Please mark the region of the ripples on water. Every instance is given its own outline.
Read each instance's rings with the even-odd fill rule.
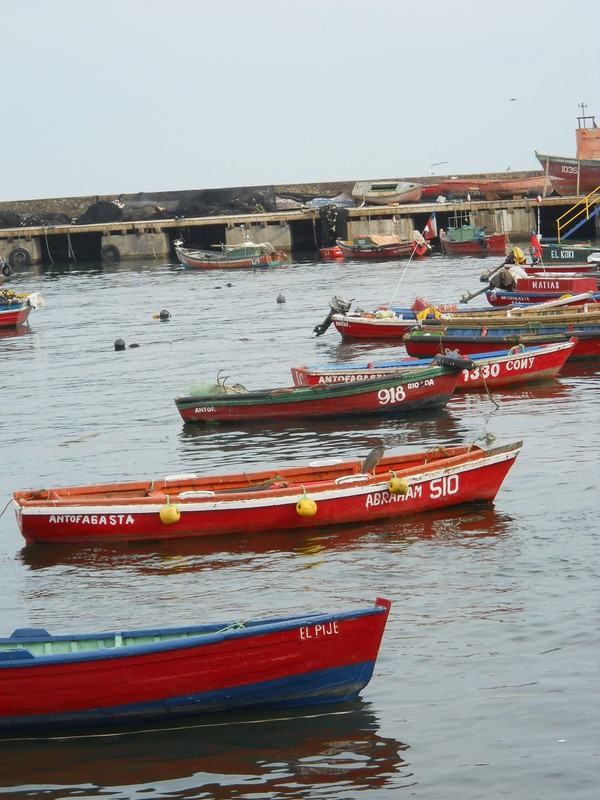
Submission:
[[[0,742],[0,793],[16,797],[340,798],[404,796],[432,799],[508,797],[591,800],[597,796],[598,712],[598,469],[600,372],[596,364],[568,364],[558,380],[493,395],[457,395],[444,410],[420,418],[207,430],[182,425],[172,399],[199,382],[213,382],[218,370],[251,388],[291,384],[289,365],[384,357],[404,351],[389,345],[343,343],[334,329],[315,340],[311,329],[325,318],[332,294],[347,296],[366,308],[391,301],[406,305],[417,295],[444,302],[480,287],[478,275],[495,261],[436,258],[410,265],[399,285],[405,264],[318,263],[308,258],[271,271],[198,274],[168,264],[64,265],[34,269],[18,278],[19,291],[40,290],[48,305],[33,314],[28,333],[0,336],[1,444],[4,456],[0,482],[2,508],[14,489],[161,476],[176,471],[210,473],[305,462],[319,456],[361,457],[379,442],[403,451],[471,441],[490,432],[500,439],[524,439],[524,448],[492,507],[471,507],[395,521],[291,535],[217,537],[213,540],[88,547],[24,547],[10,508],[0,517],[1,613],[3,634],[22,626],[43,626],[55,632],[238,618],[287,611],[336,609],[371,602],[378,593],[395,601],[373,680],[356,703],[316,712],[227,716],[143,732],[41,741]],[[117,337],[140,347],[114,352]],[[163,308],[173,315],[166,323],[153,318]]]

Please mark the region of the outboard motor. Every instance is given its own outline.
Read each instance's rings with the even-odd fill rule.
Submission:
[[[323,335],[331,325],[333,314],[346,314],[350,310],[354,297],[351,301],[340,297],[334,296],[330,301],[330,310],[327,316],[321,325],[317,325],[312,331],[318,336]]]

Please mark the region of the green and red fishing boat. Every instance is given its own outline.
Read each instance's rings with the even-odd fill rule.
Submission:
[[[226,423],[232,424],[261,423],[283,420],[321,419],[354,416],[394,416],[444,407],[454,392],[461,370],[470,368],[471,362],[462,358],[449,357],[422,370],[408,371],[354,383],[283,387],[261,390],[248,390],[239,384],[229,387],[221,383],[215,385],[213,393],[175,397],[175,404],[184,422],[201,424]]]
[[[178,259],[185,268],[196,269],[243,268],[265,266],[280,266],[286,259],[285,254],[277,251],[269,242],[255,243],[246,241],[236,245],[215,245],[214,251],[184,248],[182,240],[176,240],[173,244]]]

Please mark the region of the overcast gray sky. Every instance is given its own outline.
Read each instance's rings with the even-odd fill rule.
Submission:
[[[600,3],[596,0],[412,0],[41,0],[0,0],[2,36],[2,162],[0,200],[341,180],[539,169],[534,152],[575,156],[575,130],[580,101],[600,120]]]

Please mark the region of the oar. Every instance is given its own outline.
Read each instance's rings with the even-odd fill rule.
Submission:
[[[488,281],[492,277],[501,269],[507,264],[505,262],[499,266],[481,274],[480,281]]]
[[[474,293],[468,292],[462,295],[459,302],[462,303],[468,303],[472,299],[484,293],[489,290],[489,285]]]
[[[474,293],[468,292],[460,297],[460,303],[468,303],[472,299],[482,294],[490,289],[492,287],[488,284],[484,288]],[[499,266],[481,275],[479,280],[488,281],[507,265],[504,263]]]

